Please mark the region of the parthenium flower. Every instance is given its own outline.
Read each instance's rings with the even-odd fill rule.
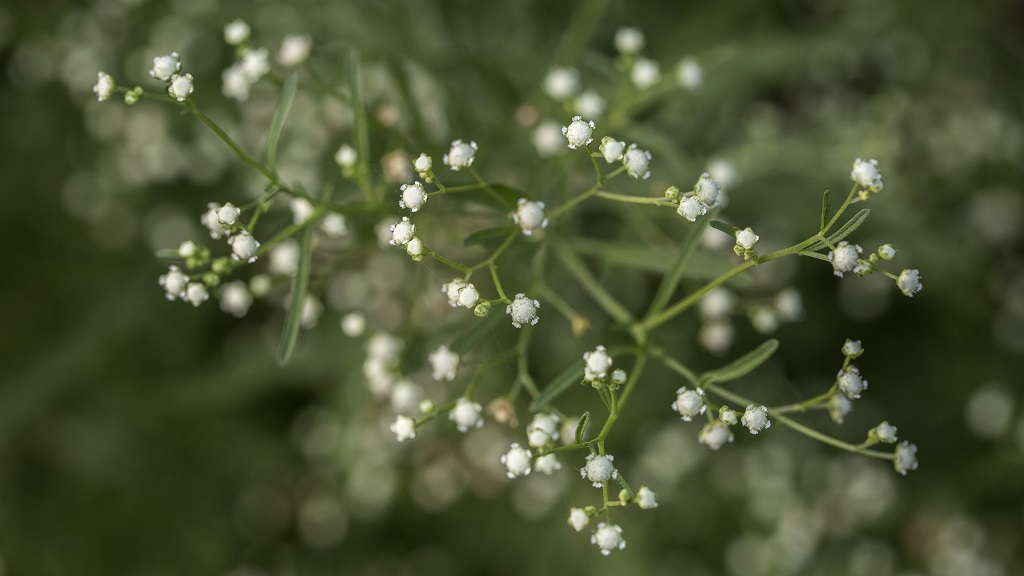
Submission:
[[[847,369],[839,371],[837,375],[838,386],[841,392],[851,399],[855,399],[859,398],[861,393],[868,387],[868,382],[862,378],[858,368],[850,365]]]
[[[185,293],[185,299],[197,307],[209,298],[209,293],[205,285],[195,282],[188,283]]]
[[[236,224],[241,212],[240,209],[229,202],[217,209],[217,218],[220,224],[224,226],[232,226]]]
[[[513,443],[508,451],[501,458],[501,462],[506,468],[506,474],[508,478],[513,478],[528,475],[532,470],[532,452],[528,449],[522,447],[517,443]]]
[[[701,87],[703,79],[703,73],[700,65],[694,57],[684,57],[677,65],[676,70],[677,82],[684,88],[690,91],[696,91]]]
[[[727,443],[731,443],[734,437],[727,424],[721,420],[715,420],[706,424],[702,429],[698,437],[699,442],[706,445],[712,450],[718,450]]]
[[[168,89],[168,94],[172,97],[179,101],[183,101],[189,97],[193,92],[194,88],[193,83],[193,78],[191,74],[187,73],[183,75],[172,75]]]
[[[661,79],[660,65],[656,62],[647,58],[642,57],[638,57],[634,63],[630,71],[630,80],[637,89],[643,91],[651,88],[659,83]]]
[[[553,414],[537,413],[526,429],[528,442],[531,447],[539,448],[550,442],[558,440],[559,436],[558,426],[559,422],[558,416]]]
[[[158,281],[159,285],[165,289],[167,300],[185,299],[185,291],[189,282],[189,276],[183,273],[177,266],[171,265],[167,273],[159,277]]]
[[[600,488],[604,482],[617,478],[618,473],[613,464],[614,457],[610,455],[599,455],[589,454],[586,459],[587,463],[584,467],[580,469],[581,477],[585,478],[592,483],[595,488]]]
[[[102,102],[109,98],[112,94],[115,88],[115,83],[113,77],[103,71],[98,73],[97,81],[93,88],[93,92],[97,95],[98,101]]]
[[[234,46],[238,46],[249,40],[251,30],[250,26],[244,21],[239,18],[225,25],[224,30],[224,39],[227,44]]]
[[[538,201],[530,201],[525,198],[520,198],[517,203],[517,210],[511,215],[515,223],[520,226],[524,235],[532,235],[535,230],[547,228],[548,220],[545,215],[545,203]]]
[[[706,206],[699,201],[696,197],[690,196],[682,199],[677,209],[677,213],[681,216],[692,222],[695,222],[697,217],[705,214],[707,210]]]
[[[679,413],[681,417],[684,421],[690,421],[694,417],[704,413],[706,409],[704,402],[704,391],[700,388],[690,389],[684,386],[677,390],[677,397],[675,401],[672,405],[673,410]]]
[[[586,90],[577,97],[574,103],[575,110],[580,116],[591,118],[600,119],[607,107],[607,103],[599,94],[592,90]]]
[[[342,168],[349,168],[354,167],[358,159],[358,154],[354,147],[343,143],[335,153],[334,158],[335,162]]]
[[[278,62],[283,66],[290,68],[298,66],[308,59],[312,45],[312,38],[308,35],[288,35],[283,38],[281,46],[276,57]]]
[[[448,165],[453,171],[458,171],[463,168],[467,168],[471,166],[475,158],[475,154],[478,149],[476,142],[464,143],[460,138],[452,142],[451,147],[448,153],[444,155],[443,160],[444,164]]]
[[[636,144],[630,144],[625,153],[623,160],[625,166],[628,174],[635,179],[648,179],[650,176],[649,164],[651,159],[651,152],[639,149]]]
[[[432,368],[432,376],[434,380],[441,381],[441,380],[450,381],[454,380],[460,363],[460,359],[459,355],[449,349],[448,346],[443,345],[438,348],[429,354],[428,360]]]
[[[540,305],[537,300],[531,300],[522,293],[518,293],[512,303],[506,306],[506,313],[512,317],[512,323],[516,328],[520,328],[525,324],[535,325],[539,320],[537,313],[537,309]]]
[[[918,466],[917,457],[916,458],[917,449],[916,445],[905,441],[897,445],[894,454],[894,467],[896,471],[903,475],[910,471],[916,470]]]
[[[232,249],[232,258],[237,261],[244,261],[250,263],[256,262],[257,256],[257,251],[261,244],[247,231],[243,230],[242,232],[231,237],[228,241]]]
[[[534,463],[534,469],[538,472],[546,475],[550,475],[556,471],[560,470],[562,467],[555,454],[547,454],[536,459]]]
[[[884,421],[877,426],[869,431],[869,438],[879,442],[888,443],[895,443],[897,440],[897,427],[890,424],[886,421]]]
[[[712,178],[708,172],[703,172],[694,186],[694,193],[697,199],[705,206],[709,209],[717,207],[720,202],[720,196],[721,186],[717,181]]]
[[[590,518],[584,510],[580,508],[571,508],[567,523],[571,526],[578,532],[582,531],[582,529],[588,525]]]
[[[592,136],[595,125],[593,121],[585,121],[579,116],[574,116],[570,124],[562,127],[562,134],[567,138],[569,149],[574,149],[585,146],[593,140]]]
[[[404,246],[415,236],[415,227],[408,217],[403,217],[401,221],[391,226],[391,237],[390,244],[398,246]]]
[[[920,281],[920,275],[918,270],[914,269],[906,269],[902,271],[897,280],[897,284],[902,293],[907,296],[911,297],[922,289],[923,285]]]
[[[483,425],[483,421],[481,417],[482,406],[465,398],[459,398],[454,408],[449,414],[449,418],[455,423],[458,430],[464,433],[473,428],[479,428]]]
[[[569,99],[579,91],[579,72],[573,68],[557,67],[552,67],[543,81],[543,90],[554,100],[561,102]]]
[[[253,298],[244,281],[234,281],[220,285],[220,306],[223,311],[231,314],[239,318],[244,317],[253,302]]]
[[[828,261],[832,263],[834,270],[834,274],[839,277],[843,277],[843,274],[854,270],[858,263],[860,253],[862,253],[862,248],[858,245],[852,245],[845,240],[838,243],[835,249],[828,254]]]
[[[588,381],[593,381],[606,378],[613,362],[603,345],[598,345],[594,351],[584,353],[583,357],[585,364],[584,378]]]
[[[625,142],[616,140],[609,136],[605,136],[600,144],[599,149],[607,163],[611,163],[618,162],[623,160],[626,147]]]
[[[179,56],[177,52],[172,52],[169,54],[157,56],[153,58],[153,65],[149,73],[151,77],[166,82],[170,81],[173,75],[180,71],[181,67]]]
[[[418,172],[421,178],[427,179],[428,175],[427,173],[432,169],[432,161],[431,157],[422,152],[413,162],[414,169]]]
[[[466,282],[460,278],[456,278],[449,282],[442,285],[441,290],[443,294],[445,294],[451,307],[457,307],[459,304],[459,293],[463,287],[467,286]]]
[[[615,32],[614,44],[617,51],[624,54],[637,54],[644,48],[645,42],[644,33],[639,28],[631,27],[621,27]]]
[[[396,419],[390,426],[391,433],[394,433],[398,442],[402,442],[416,438],[416,428],[415,421],[410,417],[403,415],[399,415]]]
[[[652,509],[657,507],[656,494],[646,486],[642,486],[636,493],[636,502],[641,509]]]
[[[417,212],[426,202],[428,198],[427,194],[421,183],[417,181],[410,184],[403,184],[400,189],[402,198],[399,203],[401,208],[409,209],[412,212]]]
[[[883,184],[877,160],[864,160],[857,158],[854,162],[851,174],[851,179],[860,186],[871,191],[876,192],[883,189]]]
[[[749,227],[741,230],[736,233],[736,246],[744,250],[751,250],[759,239],[759,236],[755,234],[751,228]]]
[[[757,434],[762,430],[770,428],[771,423],[767,415],[767,408],[762,405],[749,404],[741,419],[741,423],[748,428],[751,434]]]
[[[597,529],[591,538],[591,543],[597,545],[601,551],[601,554],[607,556],[612,551],[618,549],[625,549],[626,543],[622,536],[622,529],[617,525],[610,525],[603,522],[598,524]]]

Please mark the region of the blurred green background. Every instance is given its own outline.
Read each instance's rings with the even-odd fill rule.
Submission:
[[[752,0],[727,3],[389,0],[378,2],[50,0],[0,4],[0,160],[3,164],[0,301],[0,574],[704,574],[1024,575],[1024,410],[1020,409],[1024,343],[1024,162],[1024,5],[1014,1]],[[177,49],[196,82],[195,101],[258,150],[276,99],[273,81],[263,81],[244,105],[220,96],[220,72],[233,61],[221,28],[236,17],[252,24],[254,44],[275,48],[286,33],[309,33],[315,46],[312,64],[329,83],[343,84],[345,55],[355,48],[363,58],[376,174],[386,176],[385,152],[441,154],[456,136],[480,143],[480,172],[534,191],[565,181],[571,161],[540,164],[527,127],[513,119],[527,102],[542,116],[564,123],[566,114],[539,94],[539,84],[553,63],[581,68],[585,85],[607,86],[614,77],[612,37],[619,26],[637,26],[647,35],[645,53],[671,75],[679,58],[693,55],[704,68],[704,86],[638,108],[621,134],[653,150],[652,180],[629,188],[649,194],[673,183],[687,188],[714,156],[732,160],[740,180],[729,189],[728,221],[753,225],[767,245],[799,240],[816,221],[821,191],[845,192],[853,158],[878,158],[886,184],[857,240],[869,248],[888,241],[899,247],[898,265],[921,269],[925,290],[910,300],[877,278],[839,280],[816,261],[791,262],[755,275],[755,297],[794,284],[804,296],[805,320],[778,329],[782,346],[774,362],[738,384],[741,390],[769,401],[789,402],[827,386],[845,337],[862,339],[868,352],[859,364],[872,385],[843,429],[817,423],[852,442],[884,417],[919,447],[920,469],[903,479],[883,464],[814,445],[780,426],[711,454],[666,410],[670,395],[639,397],[612,444],[632,482],[650,484],[663,504],[655,512],[619,514],[629,547],[606,558],[564,524],[569,507],[593,501],[593,492],[564,469],[559,478],[507,482],[483,454],[522,435],[493,423],[465,438],[444,432],[398,447],[361,384],[362,342],[338,331],[340,314],[363,306],[351,294],[366,294],[371,329],[396,325],[370,315],[417,293],[402,285],[381,297],[380,277],[428,280],[407,259],[361,260],[341,280],[315,279],[330,298],[319,327],[303,334],[293,363],[278,370],[273,358],[283,315],[278,304],[259,303],[241,321],[221,312],[213,301],[199,308],[166,302],[155,279],[167,268],[153,253],[196,233],[204,205],[263,185],[193,118],[154,103],[96,102],[91,90],[98,69],[152,89],[145,75],[151,56]],[[314,94],[297,100],[282,153],[293,177],[315,183],[351,130],[346,110]],[[679,326],[680,353],[700,369],[722,363],[697,349],[693,318]],[[730,359],[765,339],[741,321]],[[555,374],[567,359],[540,350],[534,359],[540,376]]]

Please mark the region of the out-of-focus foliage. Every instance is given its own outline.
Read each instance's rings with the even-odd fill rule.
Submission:
[[[2,170],[0,313],[0,574],[605,574],[1008,575],[1024,573],[1024,409],[1020,374],[1024,365],[1024,132],[1020,70],[1024,64],[1024,6],[1008,0],[983,2],[852,0],[706,3],[387,0],[380,2],[255,2],[92,0],[86,3],[22,2],[0,4],[0,159]],[[647,191],[694,180],[714,156],[731,159],[741,179],[729,191],[731,221],[752,223],[766,245],[783,246],[815,224],[822,190],[843,192],[855,157],[878,158],[886,187],[872,202],[872,219],[858,233],[867,246],[891,241],[923,276],[926,290],[908,301],[879,277],[837,279],[812,260],[756,268],[752,286],[767,296],[792,283],[804,294],[805,320],[780,327],[776,361],[736,383],[740,389],[783,402],[819,389],[834,374],[844,338],[860,338],[869,352],[859,364],[872,383],[847,425],[863,431],[885,417],[920,446],[921,469],[904,479],[882,464],[814,445],[780,426],[711,454],[695,443],[696,430],[670,417],[671,383],[636,401],[616,441],[623,467],[658,491],[658,510],[620,515],[629,547],[605,559],[565,524],[567,505],[586,489],[573,472],[507,483],[493,458],[518,432],[493,423],[463,438],[441,428],[424,434],[452,440],[397,446],[361,383],[362,344],[337,330],[341,313],[364,308],[379,328],[402,326],[394,302],[408,302],[429,279],[424,269],[386,252],[332,278],[314,278],[328,301],[318,329],[303,332],[291,365],[278,370],[274,358],[284,311],[259,303],[240,321],[209,305],[197,309],[165,302],[155,279],[164,269],[152,253],[199,234],[198,217],[208,200],[252,196],[263,184],[196,120],[156,103],[96,102],[90,90],[100,69],[131,85],[144,83],[151,56],[177,49],[196,78],[195,100],[256,151],[262,147],[279,89],[268,79],[240,106],[221,97],[219,73],[233,61],[221,27],[238,16],[251,23],[255,44],[275,48],[286,33],[309,33],[314,41],[313,66],[327,85],[344,85],[345,56],[356,49],[364,61],[374,172],[387,176],[389,151],[441,154],[454,137],[480,143],[479,171],[527,190],[562,182],[569,161],[544,164],[537,157],[521,106],[564,124],[567,115],[540,95],[538,85],[553,63],[581,68],[585,84],[614,77],[612,38],[619,25],[637,26],[647,34],[647,53],[668,75],[682,56],[695,56],[705,71],[701,90],[652,103],[612,129],[653,151],[652,180],[633,186]],[[279,159],[282,173],[315,186],[338,145],[351,140],[350,114],[340,105],[302,91],[294,105]],[[550,379],[567,361],[556,347],[536,357],[537,372]],[[699,353],[691,328],[678,351],[701,369],[722,364]],[[750,350],[764,338],[742,325],[734,351]],[[643,227],[647,217],[624,214],[617,223]]]

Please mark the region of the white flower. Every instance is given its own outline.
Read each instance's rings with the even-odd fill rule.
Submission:
[[[257,258],[257,251],[261,244],[247,231],[243,230],[242,232],[230,238],[228,241],[232,249],[232,259],[236,261],[245,261],[249,263],[255,262]]]
[[[111,75],[104,72],[99,72],[98,74],[97,81],[93,88],[93,92],[97,95],[98,101],[102,102],[109,98],[112,94],[115,88],[115,82]]]
[[[702,86],[703,78],[702,68],[695,58],[691,57],[685,57],[677,64],[676,73],[678,83],[684,88],[691,91],[696,91]]]
[[[403,341],[399,338],[385,332],[379,332],[372,335],[367,344],[367,353],[371,357],[383,360],[390,364],[397,364],[404,347]]]
[[[590,518],[582,508],[571,508],[567,523],[571,526],[578,532],[582,531],[582,529],[588,525]]]
[[[646,179],[650,177],[649,164],[651,159],[651,155],[649,151],[641,150],[634,144],[630,144],[624,156],[623,161],[629,175],[636,179]]]
[[[449,166],[454,172],[471,166],[475,158],[475,154],[478,149],[476,142],[464,143],[460,138],[452,142],[449,152],[443,156],[443,163]]]
[[[224,312],[229,313],[239,318],[245,316],[248,310],[253,302],[253,298],[248,289],[244,281],[234,281],[220,285],[220,307]]]
[[[624,54],[634,54],[638,53],[644,48],[645,42],[645,38],[643,33],[639,28],[631,27],[620,27],[616,32],[614,39],[614,44],[617,51]]]
[[[612,163],[622,161],[625,153],[626,146],[625,142],[616,140],[609,136],[605,136],[602,140],[599,149],[607,163]]]
[[[414,382],[406,379],[399,379],[394,385],[390,393],[390,401],[392,409],[397,413],[409,413],[417,409],[420,402],[423,396],[423,388]]]
[[[401,221],[391,226],[391,237],[390,244],[398,246],[404,246],[415,236],[415,227],[408,217],[403,217]]]
[[[283,66],[291,68],[300,65],[308,59],[311,50],[312,40],[309,35],[286,35],[283,39],[279,50],[276,57],[278,62]]]
[[[467,308],[472,308],[479,302],[479,293],[474,284],[469,283],[464,285],[458,290],[457,303],[460,306]]]
[[[311,329],[315,327],[323,311],[323,306],[321,302],[311,295],[307,294],[303,302],[301,311],[300,320],[301,326],[306,329]]]
[[[720,408],[719,414],[719,418],[725,423],[730,425],[734,425],[738,423],[739,419],[739,415],[736,411],[729,408],[725,406]]]
[[[655,61],[642,57],[638,57],[634,63],[630,73],[630,80],[637,89],[642,90],[646,90],[654,86],[660,82],[661,78],[660,65]]]
[[[439,381],[443,380],[450,381],[454,380],[460,363],[460,359],[459,355],[449,349],[447,345],[443,345],[438,348],[429,354],[428,360],[432,368],[432,375],[433,379]]]
[[[716,180],[712,179],[708,172],[702,173],[694,187],[694,191],[700,202],[709,208],[713,208],[719,205],[721,186]]]
[[[779,325],[779,319],[775,312],[772,308],[766,306],[756,305],[749,313],[750,320],[753,327],[759,332],[763,334],[767,334],[775,331]]]
[[[771,424],[770,420],[768,419],[766,406],[760,405],[750,404],[746,409],[741,419],[741,423],[748,428],[751,434],[757,434],[762,430],[770,428]]]
[[[579,75],[578,71],[572,68],[556,67],[552,67],[543,81],[543,90],[553,99],[560,102],[567,100],[578,92],[579,88]]]
[[[442,285],[441,289],[442,293],[446,295],[450,306],[453,307],[457,307],[459,303],[459,293],[461,289],[467,285],[465,281],[459,278],[456,278],[449,282]]]
[[[636,493],[636,502],[641,509],[652,509],[658,507],[658,504],[656,500],[656,494],[646,486],[642,486]]]
[[[774,299],[774,306],[780,320],[787,322],[794,322],[800,320],[804,314],[804,309],[801,295],[799,291],[792,287],[781,290]]]
[[[189,276],[183,273],[177,266],[171,265],[167,273],[159,277],[158,281],[160,286],[164,288],[166,293],[167,300],[185,299],[185,291],[189,282]]]
[[[534,467],[537,472],[542,473],[546,475],[550,475],[554,472],[560,470],[562,467],[555,454],[547,454],[536,459],[534,463]]]
[[[750,227],[744,228],[746,229],[741,230],[736,233],[736,245],[745,250],[751,250],[759,239],[759,237],[754,233]]]
[[[851,179],[856,183],[863,188],[875,191],[879,191],[883,189],[883,184],[877,160],[872,159],[867,161],[857,158],[854,163],[851,173]]]
[[[172,75],[168,89],[168,94],[172,97],[179,101],[183,101],[189,97],[193,92],[194,88],[193,83],[193,78],[191,74],[187,73],[183,75]]]
[[[846,339],[841,349],[842,355],[852,358],[858,358],[863,352],[862,344],[860,340],[856,340]]]
[[[727,321],[718,320],[702,325],[698,333],[698,339],[702,347],[714,354],[720,355],[726,352],[730,348],[735,336],[735,330],[733,325]]]
[[[870,431],[869,435],[884,443],[895,443],[897,440],[897,428],[886,421],[884,421]]]
[[[240,209],[229,202],[217,209],[217,218],[219,223],[223,226],[232,226],[236,224],[241,212]],[[215,206],[211,204],[210,207]]]
[[[202,283],[192,282],[187,285],[185,299],[192,303],[196,307],[197,307],[209,298],[209,293],[207,289]]]
[[[390,426],[391,433],[394,433],[398,442],[402,442],[416,438],[416,425],[414,420],[410,417],[403,415],[399,415],[396,419]]]
[[[254,297],[262,297],[268,294],[272,286],[272,281],[269,275],[263,274],[257,274],[250,279],[249,288]]]
[[[293,216],[293,223],[297,224],[301,224],[313,216],[315,208],[311,202],[304,198],[299,197],[290,199],[288,204]]]
[[[914,269],[905,269],[900,274],[897,281],[897,285],[904,295],[911,297],[922,289],[923,285],[920,281],[920,274],[918,270]]]
[[[877,252],[880,257],[884,260],[892,260],[895,256],[897,252],[895,248],[890,244],[884,244],[878,248]]]
[[[423,245],[419,238],[414,236],[406,243],[405,247],[407,252],[415,262],[422,260],[423,249]]]
[[[550,120],[545,120],[538,125],[532,133],[532,142],[538,153],[541,157],[546,158],[552,157],[563,151],[564,140],[561,128],[557,122]]]
[[[249,96],[252,84],[247,75],[243,67],[241,62],[237,62],[227,68],[222,73],[222,94],[226,97],[242,102],[246,101]]]
[[[731,315],[735,309],[736,298],[732,291],[727,288],[719,286],[706,293],[701,299],[698,304],[700,316],[705,320],[725,318]]]
[[[432,168],[432,161],[431,157],[422,152],[413,162],[414,169],[423,177],[426,178],[423,173],[429,172]]]
[[[850,366],[845,370],[839,371],[837,375],[838,387],[848,398],[853,399],[859,398],[861,393],[868,387],[868,382],[862,378],[858,368],[854,366]]]
[[[345,335],[354,338],[360,336],[364,333],[366,326],[366,320],[364,314],[358,311],[347,314],[341,318],[341,329]]]
[[[258,48],[260,49],[248,50],[242,55],[240,62],[241,67],[250,83],[255,83],[268,73],[271,68],[269,61],[269,56],[267,48]]]
[[[198,250],[198,247],[195,242],[191,240],[183,241],[179,246],[178,251],[179,256],[183,258],[190,258],[196,254]]]
[[[604,482],[617,478],[617,471],[613,464],[614,457],[610,455],[599,455],[589,454],[586,459],[588,463],[581,470],[581,476],[590,481],[595,488],[600,488]]]
[[[578,114],[584,117],[595,118],[600,119],[606,109],[607,105],[604,99],[598,94],[592,90],[586,90],[577,97],[575,101],[575,109]]]
[[[158,56],[153,58],[153,66],[149,72],[150,76],[156,79],[166,82],[171,80],[172,75],[180,71],[181,67],[179,56],[177,52],[171,52],[170,54]]]
[[[908,471],[916,470],[918,466],[917,457],[916,458],[917,449],[916,445],[905,441],[896,446],[894,454],[894,466],[897,472],[905,476]]]
[[[591,543],[596,545],[601,549],[601,554],[607,556],[612,551],[618,549],[625,549],[626,543],[621,534],[622,530],[620,526],[616,525],[609,525],[603,522],[598,524],[597,529],[591,538]]]
[[[834,270],[834,274],[839,277],[843,277],[844,272],[851,272],[857,265],[862,248],[858,245],[851,245],[846,241],[842,241],[837,244],[835,249],[828,254],[828,261],[832,263]]]
[[[514,222],[519,225],[525,235],[532,235],[535,230],[546,228],[549,222],[545,215],[545,203],[538,201],[530,201],[525,198],[520,198],[517,203],[517,209],[511,216]]]
[[[234,46],[241,45],[249,39],[251,31],[250,26],[244,21],[239,18],[225,25],[224,30],[224,39],[227,44]]]
[[[734,437],[727,424],[719,419],[705,424],[698,436],[698,442],[706,445],[712,450],[718,450],[727,443],[731,443]]]
[[[683,199],[680,203],[677,209],[677,214],[692,222],[695,222],[697,217],[706,214],[707,209],[705,205],[700,202],[696,197],[690,196]]]
[[[528,475],[532,470],[532,454],[530,450],[522,447],[517,443],[513,443],[508,452],[501,456],[500,460],[507,470],[506,474],[508,478]]]
[[[342,144],[336,152],[334,156],[335,161],[341,168],[350,168],[356,164],[358,157],[357,151],[351,146],[347,144]]]
[[[612,372],[611,377],[611,383],[616,386],[621,386],[626,382],[627,378],[627,373],[621,369],[617,369]]]
[[[567,138],[569,149],[575,149],[579,147],[585,146],[592,141],[592,135],[595,125],[593,121],[584,121],[581,116],[574,116],[570,124],[562,127],[562,134]]]
[[[672,405],[673,410],[677,411],[684,421],[691,421],[692,418],[705,412],[706,406],[703,399],[704,393],[701,388],[690,389],[684,386],[677,390],[677,397],[675,401]]]
[[[293,238],[289,238],[271,249],[269,256],[269,260],[268,269],[272,274],[286,276],[294,276],[297,271],[300,249],[298,241]]]
[[[403,184],[400,189],[402,197],[399,203],[401,208],[408,209],[412,212],[417,212],[426,202],[428,198],[427,194],[422,184],[418,181],[411,184]]]
[[[465,398],[459,398],[454,408],[449,414],[450,420],[454,422],[458,430],[464,433],[473,428],[479,428],[483,425],[483,421],[481,417],[482,406]]]
[[[559,421],[558,415],[542,413],[537,413],[526,429],[529,446],[537,448],[542,447],[550,441],[556,441],[559,437],[558,427]]]
[[[531,300],[522,293],[517,293],[512,303],[506,306],[506,313],[512,317],[512,323],[516,328],[520,328],[525,324],[535,325],[539,320],[537,313],[537,309],[540,305],[537,300]]]
[[[842,424],[845,418],[853,409],[853,402],[845,394],[834,394],[829,400],[828,406],[831,419],[838,424]]]
[[[338,238],[347,235],[349,231],[346,218],[342,214],[332,213],[325,216],[320,223],[320,228],[327,237],[332,238]]]
[[[608,354],[604,346],[599,344],[594,351],[584,353],[583,357],[585,364],[585,373],[584,378],[588,381],[592,381],[607,378],[608,370],[612,367],[613,360]]]

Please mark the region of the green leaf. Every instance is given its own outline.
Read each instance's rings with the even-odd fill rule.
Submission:
[[[759,366],[772,356],[778,348],[779,342],[775,339],[770,339],[762,344],[752,351],[729,364],[720,368],[704,373],[700,379],[702,383],[725,382],[737,379],[747,374]]]
[[[583,442],[585,435],[591,419],[589,411],[585,411],[579,420],[575,432],[575,442],[578,444]]]
[[[551,381],[532,402],[529,407],[530,412],[535,412],[541,410],[582,380],[584,372],[584,360],[581,358],[573,363]]]
[[[822,202],[822,209],[819,230],[823,230],[827,221],[828,213],[830,209],[832,197],[830,191],[826,190],[823,195]]]
[[[469,351],[482,339],[491,332],[501,321],[505,316],[498,310],[492,308],[490,314],[485,318],[479,320],[467,331],[454,340],[449,348],[454,352],[461,355]]]
[[[834,245],[848,236],[860,227],[869,215],[870,209],[863,209],[856,214],[834,233],[828,237],[829,242]],[[819,241],[806,249],[806,251],[816,251],[821,249],[827,247],[827,244]]]
[[[282,367],[287,364],[295,348],[301,326],[302,310],[308,292],[311,257],[311,242],[314,226],[307,226],[300,240],[300,254],[296,273],[293,282],[291,297],[277,354],[278,365]]]
[[[362,94],[360,78],[361,74],[359,53],[353,50],[349,55],[347,71],[353,117],[353,132],[354,140],[353,145],[357,151],[358,155],[357,161],[358,167],[359,183],[369,195],[369,165],[370,153],[368,120]]]
[[[716,220],[711,220],[709,224],[712,227],[729,235],[730,236],[735,237],[737,228],[720,221]]]
[[[280,94],[278,104],[273,117],[267,139],[267,164],[271,171],[275,171],[276,155],[276,151],[281,134],[295,94],[298,82],[298,74],[292,73],[286,80],[283,85]]]
[[[487,241],[495,239],[504,239],[510,234],[516,231],[518,227],[513,225],[499,227],[489,228],[476,231],[465,236],[462,240],[463,245],[468,246],[485,243]]]

